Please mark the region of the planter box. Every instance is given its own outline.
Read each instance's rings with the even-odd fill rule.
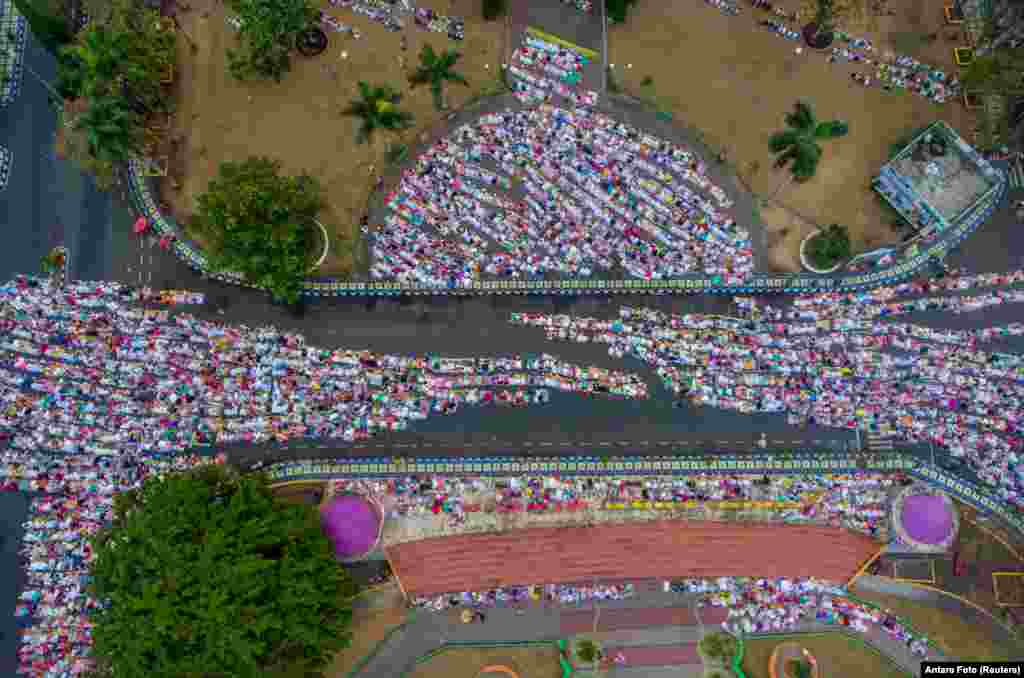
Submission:
[[[957,66],[962,67],[967,67],[973,62],[974,54],[973,48],[967,47],[958,47],[953,50],[954,54],[954,60]]]
[[[799,253],[801,264],[810,272],[823,275],[835,272],[842,266],[842,262],[836,263],[833,267],[826,269],[821,269],[815,268],[806,255],[806,247],[808,242],[823,231],[816,230],[801,241]]]
[[[975,92],[964,92],[962,96],[965,107],[970,110],[981,108],[983,104],[980,95]]]
[[[143,162],[145,176],[160,177],[166,177],[168,172],[169,160],[167,156],[161,156],[156,158],[146,158]]]
[[[964,17],[961,11],[957,7],[948,5],[944,7],[944,14],[946,23],[950,25],[961,25],[964,21]]]

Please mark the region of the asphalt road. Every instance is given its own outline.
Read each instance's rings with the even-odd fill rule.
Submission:
[[[92,178],[82,174],[70,161],[58,159],[53,151],[58,118],[47,100],[48,91],[32,73],[49,82],[55,80],[56,68],[54,58],[42,48],[30,33],[28,37],[21,92],[10,105],[0,110],[0,142],[13,152],[13,162],[8,186],[0,195],[0,220],[7,227],[0,254],[0,279],[7,280],[19,273],[36,273],[43,256],[54,246],[62,243],[70,249],[70,267],[73,276],[82,279],[103,279],[110,276],[112,263],[121,249],[133,243],[114,239],[113,225],[116,220],[124,221],[130,217],[129,212],[116,204],[112,195],[98,191]]]

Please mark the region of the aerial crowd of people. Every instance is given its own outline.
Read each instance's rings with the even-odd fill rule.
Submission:
[[[565,110],[544,103],[534,109],[489,114],[461,127],[419,157],[414,167],[404,171],[400,185],[386,199],[390,210],[385,224],[370,233],[374,277],[456,288],[488,276],[535,278],[550,274],[580,278],[617,269],[640,279],[660,279],[695,273],[717,276],[726,284],[742,283],[754,270],[750,235],[725,213],[734,203],[707,177],[705,164],[687,150],[585,109]],[[515,186],[524,189],[523,200],[515,200],[497,191],[510,191]],[[484,159],[501,169],[494,171],[484,168]]]
[[[122,451],[177,451],[196,446],[244,442],[256,443],[306,437],[364,440],[379,431],[400,430],[432,413],[450,413],[470,404],[526,405],[547,400],[548,389],[645,398],[647,384],[634,375],[572,365],[547,355],[501,358],[482,362],[431,357],[381,355],[365,351],[329,351],[306,345],[301,335],[206,322],[164,309],[130,307],[132,292],[114,283],[74,283],[59,291],[36,279],[21,278],[0,289],[0,401],[0,427],[15,450],[113,454]]]
[[[466,517],[484,513],[524,513],[529,515],[584,511],[673,511],[672,517],[704,518],[716,501],[751,502],[752,509],[757,502],[767,519],[790,523],[813,523],[847,527],[883,540],[887,532],[888,491],[898,482],[893,476],[870,473],[801,475],[705,474],[690,473],[684,476],[637,477],[593,476],[462,476],[439,474],[374,479],[364,478],[344,478],[334,481],[336,493],[352,493],[368,497],[396,524],[433,515],[446,516],[447,533],[456,533],[466,525]],[[629,514],[614,516],[615,520],[629,520]]]
[[[622,307],[616,320],[533,313],[513,313],[513,323],[543,327],[550,339],[608,344],[611,356],[633,356],[653,366],[667,389],[694,404],[729,409],[744,413],[773,412],[786,415],[792,425],[814,423],[914,441],[929,441],[964,459],[1007,501],[1024,508],[1024,466],[1021,462],[1024,391],[1024,355],[983,349],[986,344],[1024,335],[1024,323],[968,330],[946,330],[886,321],[898,315],[930,310],[961,313],[1024,300],[1024,290],[1002,287],[973,295],[930,296],[907,300],[898,298],[903,294],[942,289],[966,290],[1020,278],[1020,272],[996,276],[973,276],[935,284],[913,284],[861,294],[839,295],[829,293],[800,299],[791,311],[760,307],[753,318],[734,318],[700,315],[672,315],[649,308]]]

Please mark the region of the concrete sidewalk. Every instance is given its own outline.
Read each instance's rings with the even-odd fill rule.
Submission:
[[[373,658],[365,666],[358,678],[397,678],[412,666],[416,659],[448,642],[496,643],[514,641],[553,641],[566,637],[563,630],[564,617],[577,618],[583,612],[592,613],[596,608],[589,602],[585,605],[520,607],[503,605],[486,610],[486,623],[462,624],[451,615],[416,611],[403,629],[395,633]],[[703,629],[717,629],[717,624],[692,624],[630,629],[600,636],[619,645],[644,646],[693,642],[700,638]],[[618,601],[604,601],[599,604],[602,617],[608,611],[676,609],[693,606],[697,596],[666,593],[657,585],[638,589],[634,598]],[[875,627],[867,633],[853,633],[893,660],[904,670],[914,675],[919,675],[921,660],[913,656],[905,644],[885,634]],[[681,676],[680,667],[670,667],[671,673],[649,667],[639,669],[619,668],[615,670],[623,675]],[[841,627],[811,621],[799,625],[787,633],[840,631]],[[710,610],[704,607],[697,619],[704,622]],[[928,660],[942,660],[942,655],[929,655]]]

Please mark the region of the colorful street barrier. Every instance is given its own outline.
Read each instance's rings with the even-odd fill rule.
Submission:
[[[480,280],[461,286],[428,286],[388,281],[362,282],[327,282],[307,280],[303,294],[308,297],[367,296],[453,296],[508,295],[714,294],[727,295],[762,294],[809,294],[821,292],[856,292],[899,283],[910,279],[931,262],[941,259],[986,220],[1006,195],[1008,183],[1004,172],[997,170],[1000,176],[998,190],[989,202],[977,206],[974,212],[942,238],[908,259],[896,262],[885,270],[862,273],[842,273],[826,276],[757,274],[740,286],[727,284],[718,276],[694,276],[671,280],[607,279],[539,280]],[[245,281],[241,274],[211,271],[206,257],[196,246],[185,239],[182,231],[170,215],[162,214],[148,187],[143,161],[132,160],[127,169],[130,196],[138,212],[149,220],[151,226],[159,235],[174,237],[173,251],[193,269],[216,280],[254,289],[259,287]]]

